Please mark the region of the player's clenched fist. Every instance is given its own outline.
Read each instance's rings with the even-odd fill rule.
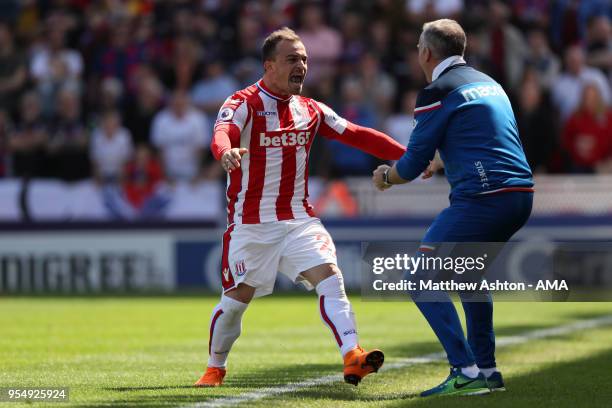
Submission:
[[[241,159],[244,154],[248,153],[248,148],[233,148],[228,150],[222,155],[221,160],[221,165],[228,173],[239,168]]]

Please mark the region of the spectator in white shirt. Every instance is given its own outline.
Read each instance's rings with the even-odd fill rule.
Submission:
[[[108,111],[102,117],[100,126],[94,129],[90,146],[90,155],[92,163],[94,167],[94,174],[97,180],[106,183],[115,183],[120,181],[123,177],[126,163],[131,159],[133,152],[133,148],[131,136],[128,130],[121,125],[119,114],[115,111]]]
[[[211,130],[208,122],[203,114],[191,105],[190,99],[186,92],[178,90],[172,96],[169,107],[159,112],[155,117],[153,122],[151,139],[153,144],[160,150],[166,177],[169,181],[195,181],[199,176],[206,146],[210,145],[211,135]]]
[[[46,43],[42,46],[34,50],[31,63],[31,72],[34,79],[38,81],[44,81],[53,78],[78,78],[81,74],[83,70],[83,63],[82,58],[78,51],[66,48],[65,43],[65,34],[63,30],[58,28],[50,28],[47,34]]]
[[[597,69],[586,66],[584,62],[585,58],[583,50],[579,46],[575,45],[568,48],[565,54],[565,72],[559,76],[552,88],[552,100],[559,111],[563,122],[578,108],[585,84],[593,83],[599,90],[602,96],[605,106],[609,106],[611,101],[610,88],[610,83],[602,73]]]
[[[55,113],[55,106],[54,101],[60,89],[69,85],[78,90],[81,86],[81,75],[83,71],[83,61],[81,55],[78,51],[67,48],[65,44],[65,33],[63,29],[55,27],[48,27],[43,43],[39,46],[35,46],[32,55],[30,66],[31,75],[37,86],[39,92],[43,99],[43,111],[48,115]]]

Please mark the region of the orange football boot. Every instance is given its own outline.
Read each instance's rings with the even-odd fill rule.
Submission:
[[[358,345],[356,348],[348,352],[344,357],[344,380],[348,383],[357,386],[364,377],[372,373],[377,372],[384,362],[384,356],[383,352],[377,349],[367,352]]]
[[[205,374],[193,385],[196,387],[215,387],[220,386],[223,382],[224,376],[226,375],[226,371],[224,368],[214,367],[207,367]]]

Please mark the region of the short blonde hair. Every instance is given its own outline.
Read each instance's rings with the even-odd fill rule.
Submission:
[[[271,33],[264,41],[262,48],[262,57],[263,61],[274,59],[276,55],[276,48],[277,44],[283,40],[294,41],[301,41],[300,37],[291,29],[286,26]]]
[[[466,35],[463,29],[455,20],[447,19],[441,19],[423,24],[423,37],[424,45],[431,49],[433,54],[440,59],[444,59],[453,55],[464,55],[466,44]]]

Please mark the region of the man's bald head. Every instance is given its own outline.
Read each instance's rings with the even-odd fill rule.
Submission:
[[[423,24],[423,31],[421,35],[421,45],[430,49],[435,58],[442,60],[454,55],[464,55],[466,44],[466,35],[463,29],[456,21],[449,19],[441,19]]]

